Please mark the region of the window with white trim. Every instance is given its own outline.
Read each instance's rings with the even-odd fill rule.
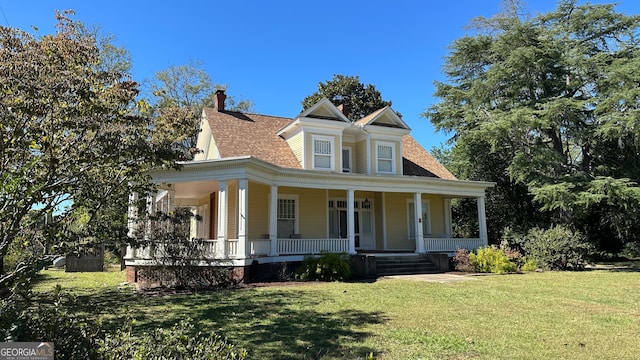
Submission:
[[[431,235],[430,217],[429,204],[429,200],[422,200],[422,216],[419,218],[422,224],[423,234],[424,237],[430,237]],[[408,202],[408,206],[407,210],[408,216],[408,231],[410,240],[415,240],[416,234],[416,228],[415,223],[416,219],[415,214],[415,209],[414,202]]]
[[[296,234],[298,230],[297,217],[297,205],[296,207],[297,199],[294,197],[287,197],[283,198],[278,198],[277,215],[277,232],[278,238],[290,238],[292,234]]]
[[[325,136],[312,136],[313,148],[313,169],[334,170],[334,138]]]
[[[395,173],[394,162],[394,156],[395,144],[390,142],[376,142],[377,173],[388,173],[392,174]]]
[[[347,146],[343,146],[342,153],[342,172],[348,173],[352,172],[352,148]]]

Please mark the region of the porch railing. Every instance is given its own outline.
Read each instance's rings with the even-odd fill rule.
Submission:
[[[278,239],[278,251],[280,255],[309,254],[319,254],[324,251],[335,253],[348,252],[348,239]]]
[[[459,248],[463,248],[469,250],[475,250],[485,245],[481,238],[424,238],[426,252],[455,252]]]

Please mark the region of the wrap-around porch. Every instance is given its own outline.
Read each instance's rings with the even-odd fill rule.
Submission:
[[[235,264],[246,264],[259,257],[262,262],[295,261],[306,255],[319,254],[324,251],[354,254],[359,252],[452,253],[458,248],[475,249],[487,245],[484,190],[477,195],[449,190],[439,192],[427,189],[385,186],[362,183],[352,187],[340,188],[324,182],[322,189],[317,185],[269,183],[241,178],[228,179],[164,182],[157,193],[150,196],[148,203],[154,210],[168,211],[177,206],[190,208],[202,219],[191,224],[191,238],[202,243],[207,258],[229,260]],[[474,197],[477,202],[479,229],[475,238],[452,238],[451,200],[463,197]],[[154,258],[154,246],[140,248],[128,248],[126,259],[130,262],[139,262]]]

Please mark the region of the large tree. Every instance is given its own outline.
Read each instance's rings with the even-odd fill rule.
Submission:
[[[348,76],[335,74],[332,79],[325,82],[318,83],[318,91],[306,97],[302,102],[303,110],[312,106],[324,97],[328,98],[335,106],[342,105],[348,109],[348,118],[355,121],[374,112],[386,106],[391,106],[391,101],[387,101],[383,100],[380,92],[371,84],[363,85],[358,76]]]
[[[441,100],[425,113],[437,129],[451,132],[456,145],[461,147],[478,146],[476,150],[467,152],[470,164],[482,161],[483,151],[497,154],[504,159],[504,177],[527,187],[538,207],[553,214],[555,222],[567,222],[583,228],[593,224],[594,213],[598,214],[600,241],[606,237],[638,241],[637,229],[640,222],[640,160],[640,51],[638,40],[639,16],[631,16],[616,12],[613,5],[578,5],[575,0],[563,0],[554,11],[528,19],[519,15],[518,2],[509,2],[508,10],[490,19],[480,19],[474,22],[483,26],[476,32],[453,42],[443,70],[449,81],[436,83],[436,94]]]
[[[130,192],[147,193],[151,188],[148,170],[154,167],[177,167],[176,160],[189,158],[192,151],[174,140],[192,134],[180,134],[181,130],[159,126],[167,121],[191,121],[191,112],[176,108],[167,108],[151,117],[148,102],[137,100],[138,86],[127,74],[105,65],[94,36],[88,36],[66,14],[57,14],[58,28],[57,33],[36,38],[20,29],[0,27],[0,156],[0,258],[4,257],[12,244],[26,245],[38,243],[40,248],[62,254],[75,248],[82,243],[128,242],[126,215]],[[0,276],[0,292],[3,307],[11,302],[5,302],[27,284],[29,277],[39,270],[50,258],[39,253],[35,254]]]
[[[166,127],[174,127],[179,126],[183,128],[183,133],[189,132],[195,135],[183,139],[183,145],[194,150],[197,142],[197,131],[200,125],[200,115],[204,107],[215,107],[215,92],[219,89],[226,89],[228,86],[214,83],[211,77],[203,68],[203,63],[196,61],[192,61],[188,64],[171,66],[155,73],[153,79],[149,83],[149,89],[155,100],[150,100],[153,112],[162,112],[169,108],[179,107],[191,110],[194,115],[191,124],[183,121],[176,123],[167,117],[162,117],[170,122],[160,125]],[[229,111],[249,112],[253,110],[253,103],[249,100],[236,98],[232,96],[227,96],[225,109]]]

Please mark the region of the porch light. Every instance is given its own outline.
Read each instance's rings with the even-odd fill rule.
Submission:
[[[371,205],[371,203],[368,199],[368,197],[365,197],[365,199],[362,204],[362,208],[369,209]]]

